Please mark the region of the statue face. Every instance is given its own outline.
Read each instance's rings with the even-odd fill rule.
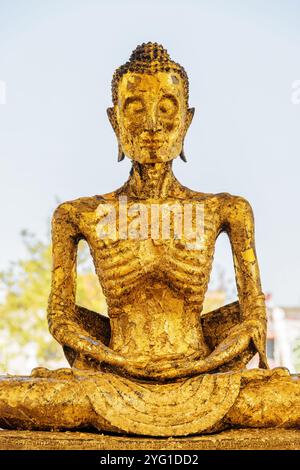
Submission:
[[[141,74],[128,72],[122,76],[118,89],[118,103],[114,108],[115,119],[117,126],[116,133],[124,153],[130,158],[141,163],[148,163],[165,162],[176,158],[181,152],[184,137],[192,119],[194,109],[188,109],[186,105],[183,81],[179,74],[172,72],[157,72],[153,74]]]

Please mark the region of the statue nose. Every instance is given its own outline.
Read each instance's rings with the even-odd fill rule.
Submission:
[[[147,123],[146,121],[147,130],[151,132],[152,130],[152,132],[156,130],[156,118],[154,114],[152,113],[150,114],[149,112],[149,115],[147,117]]]
[[[160,127],[158,120],[157,113],[156,115],[156,110],[153,109],[151,113],[150,111],[147,116],[146,125],[146,130],[151,133],[154,133],[161,130]]]

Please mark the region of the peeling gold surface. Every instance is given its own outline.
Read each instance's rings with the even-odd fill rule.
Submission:
[[[194,191],[182,186],[172,173],[172,160],[179,155],[184,160],[183,142],[194,113],[193,108],[188,108],[188,85],[186,73],[178,64],[172,62],[160,45],[147,44],[137,48],[129,62],[115,73],[113,81],[113,107],[107,111],[118,140],[118,160],[122,160],[125,154],[134,161],[129,178],[122,187],[112,193],[81,198],[61,204],[55,211],[52,224],[53,246],[53,273],[48,315],[50,331],[61,345],[72,368],[53,371],[41,368],[34,369],[30,377],[0,377],[0,426],[13,429],[56,430],[88,428],[119,433],[155,436],[182,436],[219,431],[231,427],[298,427],[300,422],[300,394],[299,377],[291,376],[285,368],[268,370],[265,348],[266,336],[266,309],[255,248],[253,209],[246,199],[226,193],[213,194]],[[226,232],[231,243],[239,300],[201,317],[201,313],[211,271],[216,240],[221,232]],[[108,304],[108,318],[75,305],[77,245],[81,239],[87,240],[96,271]],[[165,239],[161,227],[153,226],[153,206],[170,210],[175,204],[183,209],[188,203],[193,209],[192,223],[196,225],[197,208],[201,206],[204,214],[204,229],[200,243],[190,238],[191,230],[175,237],[175,218],[171,219],[172,236]],[[112,207],[119,222],[114,228],[112,222],[104,228],[110,237],[99,237],[99,227],[111,212]],[[246,371],[245,366],[257,351],[260,358],[260,369]],[[144,224],[144,237],[135,237],[142,220]],[[126,198],[126,211],[119,202]]]

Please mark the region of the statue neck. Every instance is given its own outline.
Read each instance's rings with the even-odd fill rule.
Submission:
[[[160,163],[154,163],[144,164],[134,161],[131,169],[129,178],[125,185],[125,189],[128,196],[134,196],[142,199],[151,198],[163,199],[168,197],[175,187],[176,186],[180,186],[173,173],[172,168],[172,161]]]

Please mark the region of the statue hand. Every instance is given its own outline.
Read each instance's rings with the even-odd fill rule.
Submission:
[[[140,363],[127,361],[125,368],[126,372],[133,376],[141,378],[150,378],[159,380],[172,379],[183,377],[191,376],[212,371],[217,369],[239,355],[247,349],[251,340],[252,340],[258,348],[258,343],[263,338],[265,327],[263,323],[259,320],[249,319],[231,329],[228,335],[216,348],[210,355],[205,358],[200,359],[194,358],[186,358],[177,360],[149,361],[148,362],[142,361]]]
[[[241,324],[237,325],[230,330],[227,336],[215,349],[210,355],[209,357],[213,358],[223,353],[224,357],[224,362],[227,362],[242,353],[248,347],[251,340],[257,342],[263,335],[264,326],[260,320],[248,319],[249,320],[244,320]]]
[[[100,363],[105,363],[114,366],[121,366],[121,367],[125,365],[127,361],[125,357],[106,346],[100,341],[95,341],[94,339],[86,338],[90,341],[92,341],[94,346],[93,351],[86,351],[85,355]]]

